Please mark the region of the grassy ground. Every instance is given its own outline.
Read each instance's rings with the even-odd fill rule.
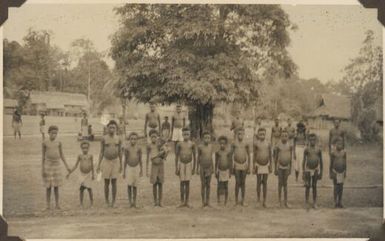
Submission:
[[[304,189],[301,183],[296,183],[293,174],[289,179],[289,200],[292,210],[279,209],[277,199],[277,178],[271,174],[268,181],[268,209],[255,208],[255,176],[249,175],[247,179],[246,202],[249,206],[242,208],[238,207],[234,208],[234,179],[230,180],[229,207],[224,207],[215,205],[216,180],[212,181],[212,201],[214,209],[201,209],[199,177],[194,175],[190,197],[193,209],[175,209],[179,202],[179,180],[174,174],[174,155],[170,155],[166,164],[166,181],[164,187],[164,208],[152,208],[152,191],[148,178],[143,177],[139,187],[138,201],[141,207],[137,210],[129,209],[126,200],[126,188],[123,179],[118,179],[118,192],[117,209],[104,208],[103,184],[95,182],[94,187],[95,204],[93,208],[84,210],[78,207],[78,186],[75,173],[63,186],[60,191],[62,210],[57,212],[41,212],[45,205],[45,190],[42,184],[41,174],[41,144],[38,136],[30,136],[18,141],[8,137],[4,138],[4,214],[10,225],[10,234],[21,235],[26,238],[132,238],[144,237],[155,238],[212,237],[367,237],[383,219],[383,155],[381,146],[357,146],[348,148],[348,173],[344,195],[344,203],[347,208],[343,210],[333,210],[332,183],[325,174],[319,186],[319,210],[312,210],[308,213],[304,208]],[[66,157],[71,166],[75,163],[75,157],[80,152],[79,144],[73,136],[61,136]],[[97,158],[99,150],[99,142],[94,142],[91,146],[91,153]],[[326,168],[330,162],[324,152]]]

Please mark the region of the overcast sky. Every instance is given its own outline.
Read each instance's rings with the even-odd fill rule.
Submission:
[[[322,81],[337,80],[342,77],[342,68],[353,58],[357,55],[363,41],[365,32],[370,29],[374,31],[377,44],[382,46],[382,28],[376,18],[376,10],[365,9],[359,5],[343,6],[296,6],[282,5],[283,9],[288,13],[291,20],[298,26],[298,30],[290,32],[291,40],[289,51],[294,61],[299,67],[298,71],[301,78],[318,78]],[[38,4],[26,4],[19,8],[10,8],[9,17],[4,26],[4,38],[21,42],[29,27],[30,28],[51,30],[54,36],[51,42],[66,51],[74,39],[83,37],[91,39],[99,51],[107,51],[110,47],[110,35],[115,32],[118,26],[118,19],[112,10],[119,5],[105,4],[52,4],[48,5]]]

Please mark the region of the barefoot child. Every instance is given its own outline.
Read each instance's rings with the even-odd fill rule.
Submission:
[[[257,134],[257,138],[258,138],[254,144],[253,173],[257,175],[257,201],[260,202],[260,198],[261,186],[263,186],[263,207],[266,207],[267,183],[268,176],[272,171],[272,163],[271,150],[271,146],[265,138],[266,136],[266,128],[259,128]]]
[[[209,204],[211,177],[214,171],[213,162],[213,147],[211,143],[211,136],[209,132],[203,132],[203,144],[198,146],[197,159],[197,174],[200,173],[201,186],[202,207],[210,206]]]
[[[94,173],[93,156],[90,154],[88,154],[90,145],[89,142],[83,141],[80,145],[82,152],[82,154],[78,155],[78,157],[75,165],[67,176],[67,179],[71,173],[76,170],[80,163],[79,183],[80,185],[79,191],[80,203],[81,207],[83,207],[84,191],[85,190],[87,190],[89,195],[90,203],[91,207],[93,204],[92,181],[94,180]]]
[[[142,157],[142,152],[141,148],[137,144],[138,134],[135,132],[133,132],[128,136],[129,144],[125,146],[124,151],[124,163],[123,178],[127,180],[128,189],[127,187],[128,194],[128,198],[130,207],[136,207],[137,187],[139,180],[139,178],[143,176]],[[126,173],[127,170],[127,175]]]
[[[282,130],[281,141],[277,145],[274,152],[275,154],[275,173],[278,177],[278,195],[279,199],[280,207],[282,207],[282,202],[281,198],[282,188],[284,192],[284,203],[285,207],[289,208],[288,200],[287,198],[288,194],[288,190],[287,183],[288,177],[291,173],[292,162],[293,152],[292,146],[288,142],[288,134],[286,130]]]
[[[227,204],[228,196],[228,181],[231,176],[232,159],[232,155],[230,151],[227,146],[228,146],[228,141],[227,137],[223,136],[219,136],[218,141],[220,146],[219,150],[215,153],[215,169],[216,177],[218,181],[217,190],[217,201],[219,205],[220,199],[220,195],[224,193],[225,197],[224,204],[225,206]]]
[[[110,207],[114,207],[116,198],[117,188],[117,179],[122,170],[122,164],[121,145],[122,147],[121,139],[116,135],[117,127],[117,123],[112,119],[107,125],[107,135],[104,136],[101,142],[101,148],[100,152],[98,165],[97,172],[101,172],[104,179],[104,186],[105,200],[106,204]],[[111,182],[112,196],[112,202],[109,201],[109,188]]]
[[[313,208],[317,210],[317,181],[322,179],[323,167],[322,154],[321,150],[316,146],[316,134],[309,134],[309,146],[305,148],[303,162],[302,167],[303,173],[303,177],[305,184],[305,193],[306,203],[307,209],[309,206],[309,196],[310,188],[312,188],[313,194]]]
[[[40,133],[42,134],[42,138],[43,142],[45,139],[46,127],[45,116],[42,112],[41,117],[41,119],[39,123]]]
[[[339,141],[343,142],[342,143],[343,148],[345,148],[345,133],[343,129],[341,129],[340,125],[341,121],[337,119],[335,119],[334,122],[334,128],[331,129],[329,133],[329,156],[333,150],[334,151],[336,147],[336,143]]]
[[[42,143],[42,175],[43,179],[46,189],[46,199],[47,209],[51,209],[50,208],[51,191],[53,187],[55,198],[55,208],[60,210],[59,201],[59,188],[62,184],[62,177],[60,161],[63,162],[68,172],[70,172],[68,165],[64,157],[62,149],[62,143],[56,139],[58,132],[58,126],[50,126],[48,130],[49,139]]]
[[[336,142],[336,150],[332,151],[331,155],[331,159],[329,171],[330,173],[330,177],[333,181],[334,189],[334,195],[335,207],[338,208],[343,208],[342,202],[342,198],[344,179],[346,178],[347,162],[346,152],[343,147],[343,142],[344,141],[340,140]]]
[[[149,134],[151,142],[147,146],[146,172],[147,177],[149,177],[148,169],[149,167],[149,163],[151,160],[151,167],[150,182],[153,186],[153,190],[154,206],[162,207],[162,190],[164,179],[164,162],[167,156],[167,150],[164,146],[163,141],[159,139],[159,133],[155,130],[150,130]]]
[[[181,203],[179,207],[189,207],[188,200],[189,202],[189,192],[190,180],[192,176],[195,172],[196,160],[196,147],[194,143],[190,139],[190,130],[187,128],[183,128],[182,131],[183,141],[177,143],[175,151],[175,164],[176,174],[180,179],[180,187]]]
[[[236,181],[235,186],[235,200],[236,204],[234,205],[239,205],[238,198],[239,194],[239,190],[241,190],[241,200],[240,204],[244,207],[245,189],[245,183],[246,177],[250,172],[250,148],[248,144],[244,142],[243,137],[244,139],[244,128],[240,128],[237,132],[237,138],[233,144],[232,148],[233,160],[233,165],[232,169],[235,176]]]

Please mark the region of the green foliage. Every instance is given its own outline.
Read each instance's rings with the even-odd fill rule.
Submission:
[[[129,91],[129,98],[134,98],[143,102],[147,102],[154,98],[160,102],[173,102],[182,101],[188,104],[201,105],[220,102],[232,102],[251,103],[259,97],[258,87],[262,81],[271,81],[278,76],[289,77],[295,70],[295,66],[289,57],[285,48],[289,43],[287,28],[291,26],[288,17],[280,7],[271,5],[161,5],[127,4],[115,10],[120,17],[121,26],[112,39],[112,46],[111,53],[121,77],[123,84]]]

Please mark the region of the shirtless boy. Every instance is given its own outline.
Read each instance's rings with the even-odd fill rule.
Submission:
[[[225,196],[224,205],[226,205],[228,200],[228,182],[231,176],[232,159],[232,155],[231,150],[228,149],[228,141],[227,137],[221,135],[218,139],[219,145],[219,149],[215,154],[215,171],[216,177],[218,181],[217,190],[217,199],[218,205],[220,202],[220,195],[224,193]]]
[[[280,144],[281,139],[281,135],[282,129],[279,125],[279,120],[277,117],[274,121],[275,123],[273,127],[272,126],[271,135],[271,144],[274,149],[279,142]]]
[[[245,185],[246,177],[250,172],[250,148],[248,144],[243,140],[244,136],[244,129],[240,128],[237,132],[237,138],[232,146],[233,160],[233,165],[232,169],[235,176],[236,181],[235,186],[235,200],[236,204],[234,205],[239,205],[238,198],[239,194],[239,190],[241,190],[241,200],[240,204],[244,207],[245,189]]]
[[[129,142],[124,148],[124,163],[123,178],[127,180],[127,184],[128,198],[130,207],[136,208],[137,187],[139,180],[139,178],[143,176],[142,157],[142,152],[141,148],[137,144],[138,135],[136,132],[132,132],[128,137]]]
[[[274,153],[275,153],[274,159],[275,161],[275,173],[278,177],[278,195],[279,199],[280,207],[282,207],[282,203],[281,194],[283,188],[284,194],[284,204],[286,208],[290,208],[287,197],[288,195],[288,190],[287,183],[288,177],[291,173],[292,164],[293,150],[292,146],[288,142],[288,134],[286,130],[282,130],[281,141],[276,145]]]
[[[160,134],[160,116],[158,112],[156,111],[156,107],[154,103],[152,101],[150,104],[150,112],[147,113],[145,117],[144,132],[146,139],[149,135],[149,131],[153,130],[157,130]],[[148,138],[148,142],[150,142],[150,138]]]
[[[342,202],[343,186],[345,177],[346,179],[347,161],[347,157],[346,152],[343,147],[343,143],[342,140],[340,140],[336,142],[336,148],[331,154],[331,158],[329,172],[330,177],[333,181],[334,189],[334,195],[335,207],[338,208],[343,208]]]
[[[214,172],[213,159],[213,153],[214,155],[213,147],[211,143],[211,136],[209,132],[203,132],[203,143],[198,146],[197,157],[197,174],[200,173],[201,185],[202,207],[210,207],[209,203],[210,195],[210,188],[212,173]]]
[[[341,121],[337,119],[335,119],[334,122],[334,128],[331,129],[329,133],[329,156],[333,150],[335,150],[336,145],[337,141],[341,140],[342,142],[343,148],[345,148],[345,134],[344,130],[341,129],[340,126]]]
[[[306,205],[309,209],[309,196],[310,188],[312,188],[313,194],[313,208],[317,210],[317,181],[322,179],[323,167],[322,153],[321,149],[316,146],[316,134],[309,134],[309,146],[305,148],[303,162],[302,166],[303,172],[303,177],[305,184],[305,191]]]
[[[154,206],[162,207],[162,194],[164,179],[164,162],[167,156],[167,151],[164,147],[163,141],[159,139],[159,133],[155,130],[150,130],[149,134],[151,141],[147,146],[146,172],[147,177],[149,177],[148,168],[149,170],[149,163],[151,160],[151,167],[150,182],[153,186],[153,190]]]
[[[95,179],[94,172],[93,156],[90,154],[88,154],[90,145],[89,142],[83,141],[80,146],[82,151],[82,154],[78,155],[78,157],[75,165],[68,174],[67,179],[71,173],[76,170],[79,165],[80,165],[79,182],[80,186],[79,190],[80,204],[83,208],[84,190],[87,190],[89,195],[90,203],[91,207],[93,204],[92,181]]]
[[[98,165],[97,170],[98,174],[101,170],[102,176],[104,179],[104,188],[105,200],[106,204],[110,207],[114,207],[116,198],[117,188],[117,179],[119,175],[122,171],[122,157],[121,152],[122,146],[121,139],[116,134],[117,129],[117,125],[116,121],[112,120],[107,124],[107,135],[104,136],[101,142],[101,148],[100,152]],[[112,196],[112,202],[109,201],[109,186],[111,182]]]
[[[185,124],[186,120],[184,115],[182,112],[182,106],[179,104],[177,104],[176,109],[176,113],[172,116],[171,125],[171,132],[170,137],[171,135],[171,141],[175,142],[175,146],[176,148],[176,143],[179,142],[183,141],[182,129],[185,127],[186,123]]]
[[[253,157],[253,172],[257,177],[257,202],[260,202],[260,198],[261,186],[263,187],[263,204],[262,202],[263,207],[267,207],[266,206],[267,184],[268,176],[272,171],[272,161],[271,146],[265,138],[266,136],[266,128],[259,128],[257,134],[257,139],[254,143]]]
[[[195,173],[196,159],[196,147],[194,143],[190,139],[190,130],[187,128],[183,128],[182,133],[183,137],[183,141],[176,144],[175,155],[175,164],[176,174],[180,179],[180,187],[181,203],[179,207],[189,207],[188,200],[189,202],[189,189],[191,176]]]

